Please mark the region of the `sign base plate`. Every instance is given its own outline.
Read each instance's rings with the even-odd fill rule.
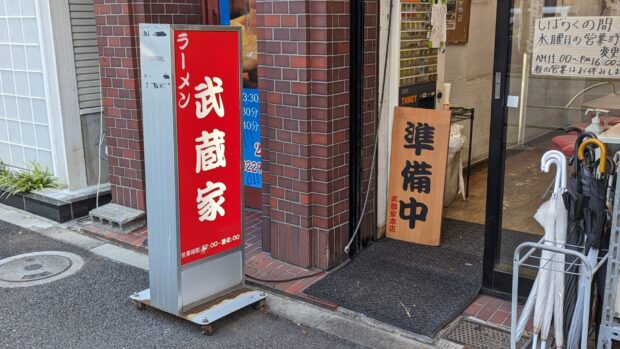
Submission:
[[[263,292],[243,287],[192,309],[179,315],[179,317],[201,326],[204,334],[210,335],[214,332],[213,323],[222,318],[250,305],[254,305],[255,309],[263,309],[267,295]],[[132,302],[140,311],[149,307],[157,308],[151,305],[150,298],[150,288],[139,292],[135,293],[130,296]]]

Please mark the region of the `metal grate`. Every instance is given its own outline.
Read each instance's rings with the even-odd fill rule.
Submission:
[[[74,54],[75,60],[80,113],[85,114],[96,112],[101,107],[100,86],[99,61],[93,0],[69,0],[69,5]]]
[[[451,330],[444,336],[445,339],[476,349],[491,349],[510,348],[510,332],[493,327],[478,323],[463,319]],[[517,347],[521,348],[526,345],[527,339],[523,339],[519,342]]]

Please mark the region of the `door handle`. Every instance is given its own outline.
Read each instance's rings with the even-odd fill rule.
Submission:
[[[497,72],[495,73],[495,77],[494,90],[495,90],[494,94],[494,98],[497,99],[501,99],[501,95],[502,79],[502,74],[501,72]]]

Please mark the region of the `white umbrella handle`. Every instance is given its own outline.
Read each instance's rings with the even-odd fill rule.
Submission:
[[[541,160],[541,170],[546,173],[549,173],[552,164],[555,164],[557,169],[556,176],[555,189],[557,193],[562,188],[566,188],[567,182],[566,157],[560,152],[556,150],[551,150],[544,154]]]
[[[549,173],[551,164],[555,164],[558,170],[561,175],[561,187],[565,188],[567,185],[567,160],[565,156],[560,151],[554,150],[550,150],[545,153],[542,158],[541,163],[541,168],[543,172]]]

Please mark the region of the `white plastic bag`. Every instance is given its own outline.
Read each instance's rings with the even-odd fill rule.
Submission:
[[[462,135],[463,125],[457,124],[451,125],[450,134],[448,156],[448,163],[460,152],[463,147],[465,143],[466,138]],[[459,162],[458,176],[459,180],[459,189],[458,193],[462,195],[464,201],[466,199],[465,195],[464,180],[463,171],[462,156]]]

